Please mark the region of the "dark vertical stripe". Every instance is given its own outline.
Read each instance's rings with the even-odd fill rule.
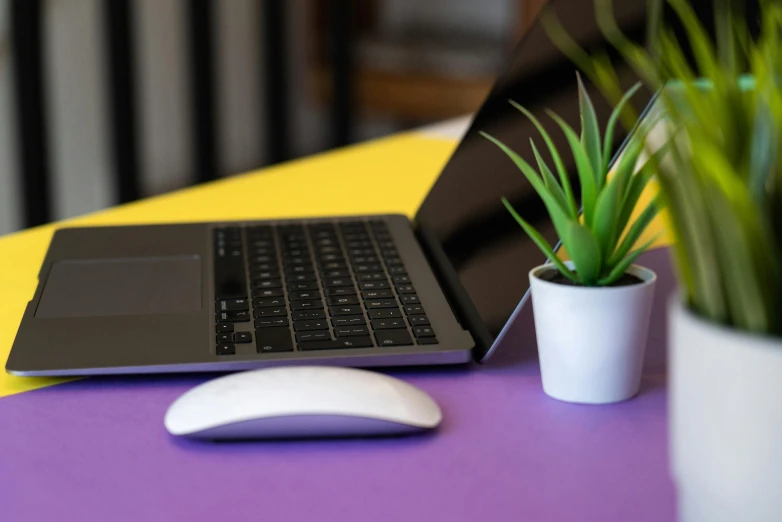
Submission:
[[[290,154],[289,133],[289,96],[286,31],[287,21],[285,8],[287,4],[282,0],[263,0],[262,18],[263,22],[263,52],[265,67],[262,71],[266,94],[265,112],[266,116],[266,133],[269,163],[277,163],[289,159]]]
[[[140,196],[140,180],[137,135],[137,120],[134,66],[134,50],[133,39],[134,23],[132,0],[104,0],[104,23],[107,48],[106,56],[107,60],[109,113],[109,125],[111,137],[112,158],[114,166],[116,199],[122,203],[137,200]]]
[[[214,39],[213,18],[214,6],[212,0],[186,0],[188,15],[189,56],[190,60],[189,67],[193,122],[193,154],[196,179],[199,183],[216,179],[218,170],[215,89],[216,80],[214,72]]]
[[[24,224],[29,227],[49,222],[52,216],[49,183],[49,169],[46,128],[45,80],[43,60],[43,45],[41,0],[12,0],[10,4],[10,21],[13,52],[15,100],[18,143],[19,169],[24,196]]]
[[[353,47],[355,6],[351,0],[331,0],[332,68],[333,95],[332,118],[332,136],[334,146],[341,146],[351,143],[353,136],[354,106],[354,85],[353,81],[354,67]]]

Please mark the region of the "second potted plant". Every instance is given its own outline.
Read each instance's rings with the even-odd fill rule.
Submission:
[[[523,107],[510,101],[536,126],[553,160],[554,170],[550,169],[533,142],[531,146],[537,165],[536,169],[502,142],[487,134],[482,134],[499,147],[516,165],[543,201],[570,261],[562,261],[544,237],[520,216],[505,198],[503,203],[519,224],[551,262],[530,271],[533,308],[544,392],[553,398],[569,402],[599,404],[625,400],[635,395],[639,388],[656,276],[653,271],[632,264],[653,242],[654,238],[636,245],[659,210],[658,200],[653,200],[633,219],[644,189],[653,175],[661,150],[640,168],[636,167],[644,147],[645,135],[640,129],[634,133],[618,160],[612,166],[610,158],[615,126],[624,107],[638,88],[630,89],[613,111],[602,138],[593,104],[583,84],[579,81],[582,132],[580,136],[556,114],[550,114],[567,138],[577,169],[580,188],[580,209],[559,151],[540,122]]]

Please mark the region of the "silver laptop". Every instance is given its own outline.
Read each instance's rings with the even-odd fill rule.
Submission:
[[[16,375],[63,375],[240,370],[273,365],[316,364],[355,366],[439,365],[483,361],[493,352],[528,291],[527,271],[546,260],[502,206],[500,197],[507,196],[521,213],[552,242],[556,240],[543,205],[511,161],[477,133],[480,129],[496,136],[530,157],[529,138],[538,138],[533,126],[506,102],[511,97],[545,119],[543,109],[552,108],[574,127],[579,127],[575,67],[552,46],[542,27],[535,25],[514,52],[509,67],[498,80],[467,133],[412,220],[400,214],[309,219],[60,229],[55,233],[39,274],[39,285],[24,315],[5,369]],[[549,5],[584,45],[602,45],[602,36],[593,21],[593,2],[560,0]],[[623,6],[621,20],[628,32],[644,26],[644,2]],[[611,110],[606,104],[596,104],[604,123]],[[560,149],[568,144],[551,126]],[[568,166],[577,187],[574,165]]]

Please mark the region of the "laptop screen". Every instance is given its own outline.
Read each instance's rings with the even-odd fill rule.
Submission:
[[[546,259],[501,204],[501,197],[506,196],[526,220],[545,236],[552,245],[556,243],[556,236],[545,209],[538,196],[512,162],[495,146],[479,135],[478,131],[485,131],[505,142],[529,162],[535,164],[529,141],[532,137],[551,166],[550,157],[533,125],[507,102],[511,98],[526,107],[541,120],[552,136],[569,170],[576,194],[578,189],[573,159],[563,135],[544,112],[549,107],[579,132],[580,128],[575,66],[551,41],[539,18],[515,50],[508,69],[498,80],[467,133],[420,209],[416,221],[442,248],[492,337],[499,333],[528,289],[528,272]],[[588,0],[554,0],[545,8],[554,12],[570,36],[588,50],[609,49],[595,21],[593,2]],[[644,36],[646,24],[646,2],[642,0],[614,2],[617,19],[626,34],[639,41]],[[603,129],[611,112],[608,104],[592,85],[588,85]],[[650,92],[639,92],[633,101],[639,113],[651,99]],[[628,89],[637,81],[629,71],[620,69],[623,82]],[[617,148],[624,138],[620,129],[617,134]]]

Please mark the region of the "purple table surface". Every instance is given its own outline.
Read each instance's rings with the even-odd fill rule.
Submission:
[[[412,369],[393,372],[432,395],[442,407],[445,421],[435,434],[400,438],[273,442],[213,443],[181,440],[168,435],[161,422],[168,405],[179,395],[210,377],[205,375],[108,378],[91,378],[0,399],[0,521],[216,521],[237,520],[291,521],[529,521],[662,522],[674,519],[674,494],[668,471],[665,371],[665,301],[673,286],[666,250],[647,253],[641,263],[657,271],[659,279],[641,392],[635,399],[611,406],[570,405],[550,399],[542,393],[530,308],[526,309],[500,352],[486,365],[454,369]]]

